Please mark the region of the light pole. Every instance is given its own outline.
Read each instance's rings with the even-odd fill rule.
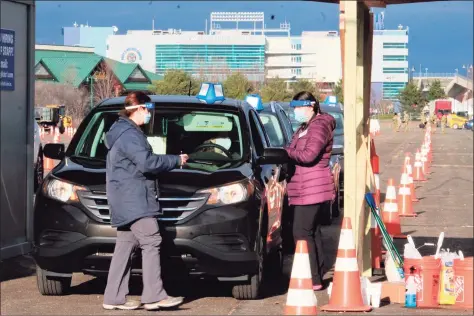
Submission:
[[[94,80],[93,75],[90,75],[88,78],[88,80],[90,88],[90,108],[92,109],[94,105],[94,95],[93,84]]]
[[[412,66],[411,71],[411,78],[413,82],[414,76],[415,71],[416,71],[414,66]]]
[[[473,67],[472,63],[471,65],[467,64],[468,65],[463,65],[462,68],[465,69],[466,69],[466,77],[470,78],[469,77],[469,72],[472,72],[473,68]]]

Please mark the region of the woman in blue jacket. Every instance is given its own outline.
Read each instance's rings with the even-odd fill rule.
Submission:
[[[161,237],[156,217],[160,212],[160,207],[157,199],[158,193],[155,179],[157,174],[174,169],[186,163],[188,155],[157,155],[153,153],[152,149],[140,127],[150,121],[151,115],[149,109],[154,107],[150,99],[146,94],[139,92],[132,92],[125,98],[125,109],[120,112],[120,116],[106,135],[106,145],[109,150],[107,155],[106,168],[106,190],[111,213],[111,225],[117,228],[117,238],[109,273],[104,298],[103,309],[110,309],[132,310],[142,306],[139,302],[127,301],[128,286],[130,275],[132,254],[137,247],[142,249],[143,288],[141,302],[146,310],[154,310],[164,307],[173,307],[182,303],[183,298],[169,297],[164,289],[161,277],[160,252]]]

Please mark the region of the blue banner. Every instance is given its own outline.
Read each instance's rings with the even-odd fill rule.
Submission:
[[[0,29],[0,90],[4,90],[13,91],[15,88],[14,60],[15,52],[15,32],[11,30]]]

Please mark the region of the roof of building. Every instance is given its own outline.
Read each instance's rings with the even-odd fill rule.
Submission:
[[[43,78],[39,79],[53,82],[70,84],[76,87],[87,82],[88,78],[100,65],[105,64],[113,73],[125,90],[147,90],[154,80],[162,80],[164,77],[145,70],[138,64],[124,63],[107,58],[101,56],[91,52],[69,51],[36,49],[35,54],[35,68],[41,65],[49,75],[47,79]],[[143,79],[139,81],[134,81],[131,75],[138,73]]]

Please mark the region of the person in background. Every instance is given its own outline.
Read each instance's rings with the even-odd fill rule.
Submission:
[[[393,131],[398,132],[400,128],[401,122],[401,120],[400,115],[402,115],[398,113],[394,113],[393,120]]]
[[[289,204],[294,207],[293,235],[295,243],[299,240],[307,240],[312,277],[313,291],[323,290],[323,279],[325,272],[324,255],[321,232],[321,217],[324,210],[323,205],[335,199],[335,189],[333,177],[330,169],[329,162],[331,155],[333,140],[333,136],[336,125],[335,119],[329,114],[321,112],[319,102],[310,92],[302,91],[295,95],[290,105],[294,107],[295,119],[302,124],[292,138],[290,145],[286,148],[291,163],[295,168],[295,172],[290,178],[288,184],[288,190]]]
[[[409,124],[411,117],[410,119],[410,114],[406,111],[404,111],[404,119],[403,117],[404,123],[404,131],[407,132],[409,128]]]
[[[433,132],[436,132],[438,119],[436,114],[434,112],[431,117],[431,121]]]
[[[444,113],[441,119],[441,130],[444,135],[445,131],[445,130],[447,122],[447,115],[445,114]]]
[[[106,164],[106,191],[111,213],[111,223],[113,227],[117,227],[117,238],[114,252],[111,263],[104,297],[103,308],[109,310],[117,309],[124,310],[132,310],[141,307],[140,302],[127,301],[126,296],[129,290],[128,286],[131,269],[131,257],[136,248],[140,248],[142,252],[143,286],[141,302],[147,310],[154,310],[165,307],[173,307],[182,303],[183,298],[169,297],[164,289],[161,277],[160,254],[161,237],[156,216],[160,215],[160,206],[157,199],[158,194],[157,190],[156,175],[160,173],[169,171],[186,163],[188,155],[159,155],[153,154],[152,149],[140,127],[150,121],[151,114],[147,108],[154,107],[146,93],[134,92],[128,95],[125,100],[125,109],[120,112],[120,117],[112,126],[106,136],[105,142],[108,149]]]

